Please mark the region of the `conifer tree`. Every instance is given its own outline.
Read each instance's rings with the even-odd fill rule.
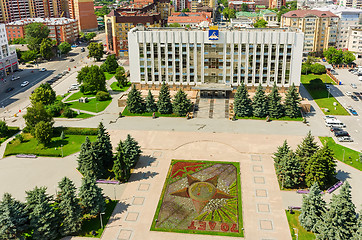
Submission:
[[[138,142],[128,134],[126,139],[124,142],[123,146],[126,162],[129,162],[130,166],[130,167],[134,167],[137,163],[139,159],[142,152],[139,145],[138,146]]]
[[[303,195],[303,201],[301,211],[301,213],[299,217],[300,224],[308,231],[317,232],[316,229],[316,225],[319,220],[321,220],[321,216],[326,212],[326,203],[323,199],[321,193],[321,191],[317,183],[314,183],[310,189],[310,191],[307,195]]]
[[[28,230],[29,226],[28,221],[29,220],[28,213],[25,209],[25,204],[24,204],[12,197],[8,192],[3,195],[2,201],[0,201],[0,239],[21,239],[21,235]]]
[[[252,105],[253,109],[253,116],[263,118],[267,116],[268,114],[268,102],[265,93],[261,84],[259,84],[259,85],[254,96]]]
[[[353,240],[361,240],[362,238],[362,209],[359,213],[359,215],[356,227],[356,232],[355,232]]]
[[[348,182],[345,182],[340,191],[338,195],[333,194],[330,204],[330,207],[328,211],[322,215],[322,220],[317,222],[316,228],[318,233],[316,235],[318,239],[335,239],[337,240],[352,239],[356,231],[356,227],[357,219],[354,205],[351,198],[350,186]]]
[[[291,118],[298,118],[296,117],[300,116],[300,107],[299,109],[300,98],[294,83],[293,83],[291,87],[289,87],[286,97],[284,106],[285,110],[285,115]]]
[[[123,147],[122,141],[120,141],[120,142],[116,150],[117,150],[115,157],[113,168],[112,170],[115,176],[115,180],[116,179],[119,181],[126,181],[128,180],[130,176],[130,172],[131,164],[126,160]]]
[[[306,167],[305,172],[305,182],[309,188],[315,181],[323,188],[331,181],[333,180],[336,174],[336,164],[334,159],[332,150],[327,145],[317,151],[309,160]]]
[[[176,94],[173,101],[173,112],[178,115],[181,116],[185,116],[190,110],[192,105],[190,100],[187,97],[187,95],[181,88]]]
[[[105,201],[103,196],[102,189],[97,186],[96,184],[96,180],[92,177],[88,175],[85,175],[82,180],[82,184],[80,189],[79,192],[80,204],[81,204],[83,208],[85,213],[88,213],[92,215],[96,215],[101,212],[105,211]]]
[[[253,111],[252,107],[252,103],[249,97],[249,95],[245,85],[242,83],[238,88],[236,94],[235,92],[234,101],[234,111],[236,116],[241,117],[245,117],[252,116]]]
[[[151,92],[151,91],[150,89],[146,98],[145,109],[146,107],[146,112],[157,112],[157,104],[155,102],[154,97]]]
[[[80,152],[78,156],[78,169],[80,173],[84,176],[89,175],[95,178],[98,178],[102,176],[104,172],[103,166],[101,165],[96,157],[96,155],[91,142],[90,141],[88,137],[87,136],[85,141],[81,146]]]
[[[309,159],[319,148],[316,142],[315,143],[314,138],[312,135],[310,130],[307,135],[298,146],[296,150],[296,154],[298,157],[303,171],[305,171],[306,164],[309,160]]]
[[[143,113],[145,109],[144,108],[144,101],[139,90],[136,89],[135,85],[133,85],[132,88],[128,94],[126,103],[127,105],[127,109],[132,113]]]
[[[282,159],[280,163],[280,169],[279,178],[283,183],[283,187],[290,188],[292,188],[298,185],[301,181],[301,176],[302,174],[298,160],[296,158],[295,154],[291,151],[289,151]]]
[[[25,193],[27,194],[26,199],[27,205],[26,209],[29,211],[30,225],[30,229],[32,229],[33,233],[32,235],[33,239],[52,240],[58,239],[59,220],[54,208],[51,205],[51,198],[46,193],[46,188],[44,187],[39,188],[35,186],[34,190],[28,191]]]
[[[284,111],[283,106],[281,103],[281,97],[278,91],[278,89],[276,85],[276,83],[275,82],[271,92],[268,96],[268,113],[270,117],[275,118],[280,118],[284,115]]]
[[[281,162],[284,156],[288,154],[291,150],[286,140],[285,139],[282,146],[279,146],[276,153],[274,153],[274,158],[273,156],[274,161],[274,165],[277,173],[280,172],[281,164]]]
[[[165,84],[167,83],[163,83],[161,87],[157,104],[158,110],[161,114],[171,114],[173,109],[172,110],[172,106],[170,94],[168,85]]]
[[[93,148],[96,155],[97,162],[102,165],[102,169],[112,169],[113,161],[113,156],[112,147],[111,143],[110,136],[106,130],[102,122],[100,122],[98,127],[98,131],[97,138],[94,144]]]
[[[78,200],[76,196],[76,188],[73,182],[69,178],[65,177],[58,184],[60,191],[58,194],[58,199],[59,203],[58,208],[63,221],[60,232],[61,232],[61,235],[66,236],[76,233],[80,230],[82,221],[81,208]]]

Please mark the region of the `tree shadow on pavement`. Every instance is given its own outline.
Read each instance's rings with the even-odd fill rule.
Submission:
[[[112,223],[121,219],[121,217],[120,215],[126,212],[131,205],[131,204],[124,202],[119,201],[114,209],[112,215],[114,216],[110,218],[107,224],[107,227],[111,225]],[[115,226],[112,227],[120,227],[115,225]]]
[[[350,178],[350,173],[346,172],[342,170],[338,170],[337,173],[336,177],[340,180],[345,181],[349,178]]]
[[[152,178],[159,174],[160,173],[154,172],[146,171],[148,172],[142,172],[132,173],[130,179],[129,178],[128,182],[134,182],[142,180],[146,180],[147,179]]]
[[[152,164],[156,162],[156,158],[151,156],[152,155],[142,155],[139,160],[135,168],[133,169],[141,169],[146,168],[152,166]]]

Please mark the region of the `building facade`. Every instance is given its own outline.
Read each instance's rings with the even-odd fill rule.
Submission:
[[[275,8],[279,9],[282,7],[280,6],[285,6],[286,4],[286,0],[269,0],[269,8],[273,9]]]
[[[210,12],[202,12],[192,13],[174,12],[173,14],[168,17],[168,24],[177,23],[181,25],[182,27],[191,26],[189,27],[194,27],[198,26],[201,22],[206,22],[210,24],[212,21],[211,17],[212,13]]]
[[[354,52],[357,58],[362,58],[362,25],[354,25],[356,26],[351,26],[348,30],[348,40],[347,49],[350,51]]]
[[[281,20],[281,27],[288,27],[297,28],[301,30],[305,34],[304,38],[304,52],[315,52],[322,53],[324,49],[326,49],[331,46],[335,47],[337,44],[337,30],[339,18],[338,16],[329,11],[309,10],[294,10],[282,15]]]
[[[53,40],[56,40],[58,44],[65,41],[71,43],[72,43],[79,37],[78,23],[75,19],[63,18],[29,18],[25,19],[16,21],[6,24],[7,37],[9,41],[18,38],[25,38],[25,28],[28,24],[36,22],[41,23],[45,25],[50,29],[49,38]]]
[[[0,24],[0,78],[2,79],[18,68],[18,61],[17,57],[16,50],[15,48],[8,45],[7,35],[6,33],[5,24]]]
[[[172,86],[176,86],[200,88],[213,86],[214,89],[218,88],[231,90],[244,83],[251,88],[255,88],[260,84],[269,89],[275,82],[278,87],[286,89],[293,84],[299,88],[300,81],[303,41],[303,34],[299,31],[290,31],[286,29],[264,29],[218,30],[213,27],[205,31],[194,29],[188,30],[177,28],[173,29],[167,28],[149,28],[145,30],[134,28],[128,33],[130,70],[130,82],[146,86],[159,85],[164,82]]]
[[[242,18],[249,18],[254,23],[260,19],[263,19],[268,22],[268,26],[275,26],[279,25],[277,14],[273,11],[269,10],[261,10],[258,12],[245,12],[241,11],[236,13],[236,17],[237,19]]]
[[[340,6],[349,7],[360,9],[362,8],[362,0],[340,0],[338,1]]]
[[[68,3],[69,17],[78,21],[80,31],[94,31],[98,29],[98,25],[97,18],[94,12],[94,4],[93,0],[68,0]]]

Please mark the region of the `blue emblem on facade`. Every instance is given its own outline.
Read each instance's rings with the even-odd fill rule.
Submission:
[[[208,37],[209,35],[209,40],[218,40],[219,38],[219,30],[211,30],[207,31],[209,32]]]

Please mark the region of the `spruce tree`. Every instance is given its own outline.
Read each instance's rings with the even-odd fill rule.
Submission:
[[[130,165],[130,167],[134,167],[137,163],[139,159],[142,152],[142,151],[139,146],[137,141],[128,134],[126,139],[124,142],[123,146],[126,162],[128,161]]]
[[[34,190],[26,192],[27,196],[26,197],[27,207],[25,208],[29,211],[30,225],[30,229],[32,229],[33,233],[32,235],[33,239],[40,239],[49,240],[58,239],[59,220],[55,210],[51,205],[51,198],[46,193],[46,188],[44,187],[39,188],[35,186]]]
[[[101,177],[104,173],[103,164],[98,164],[100,163],[99,159],[96,158],[97,154],[96,156],[93,146],[88,137],[87,136],[85,141],[81,146],[80,152],[78,156],[78,169],[79,171],[83,176],[88,175],[93,176],[91,177],[97,178]]]
[[[300,99],[299,95],[295,86],[294,83],[293,83],[291,87],[289,87],[286,97],[284,105],[285,113],[285,115],[291,118],[296,118],[300,116],[300,106],[299,108]]]
[[[173,109],[172,110],[172,106],[170,94],[168,85],[165,84],[167,83],[163,83],[161,87],[157,104],[158,110],[161,114],[171,114]]]
[[[330,204],[330,207],[328,211],[322,215],[322,220],[317,222],[316,228],[318,233],[316,235],[318,239],[335,239],[337,240],[352,239],[356,231],[356,227],[357,219],[354,205],[351,198],[350,186],[348,182],[344,182],[346,183],[341,187],[340,193],[337,195],[333,194]]]
[[[300,224],[308,231],[317,232],[316,229],[316,225],[319,220],[321,220],[321,216],[326,212],[326,203],[323,199],[321,193],[321,191],[318,185],[318,183],[314,183],[310,189],[310,191],[307,195],[303,195],[303,200],[301,209],[301,213],[299,217]]]
[[[117,150],[115,157],[114,163],[112,171],[114,173],[115,177],[118,181],[126,181],[129,179],[130,175],[130,171],[131,165],[125,158],[125,156],[122,141],[120,141],[118,146],[116,150]]]
[[[308,187],[312,186],[313,183],[316,182],[323,188],[327,186],[328,183],[332,181],[335,177],[336,173],[336,164],[334,159],[332,150],[327,145],[317,151],[309,160],[306,167],[305,172],[305,181]]]
[[[278,148],[276,153],[274,153],[274,158],[273,156],[274,161],[274,165],[277,173],[280,172],[281,164],[281,162],[284,156],[288,154],[291,150],[286,140],[283,143],[283,145],[279,147]]]
[[[88,175],[85,175],[82,180],[82,184],[80,189],[79,192],[80,204],[81,204],[83,208],[85,213],[88,213],[92,215],[96,215],[105,210],[105,201],[103,196],[102,189],[97,186],[96,184],[96,180],[92,177]]]
[[[298,157],[301,164],[302,170],[305,171],[306,164],[309,160],[309,159],[319,148],[317,144],[314,140],[314,138],[311,133],[311,131],[309,131],[307,135],[298,146],[295,152]]]
[[[155,102],[154,97],[151,92],[151,91],[150,89],[146,98],[145,109],[146,107],[146,112],[157,112],[157,104]]]
[[[359,215],[356,227],[356,232],[355,232],[353,240],[361,240],[362,238],[362,209],[359,213]]]
[[[173,101],[173,112],[176,114],[180,116],[186,116],[186,115],[190,110],[192,105],[190,100],[187,97],[187,95],[181,88],[176,94]]]
[[[268,96],[268,113],[270,117],[275,118],[280,118],[284,115],[284,111],[283,106],[281,103],[281,97],[278,91],[278,89],[276,85],[276,83],[275,82],[271,92]]]
[[[139,90],[136,89],[135,85],[133,85],[131,90],[130,91],[127,96],[127,100],[126,102],[128,111],[132,113],[143,113],[145,109],[144,108],[144,101]]]
[[[60,214],[63,220],[60,231],[62,236],[66,236],[77,233],[81,228],[82,221],[81,208],[78,200],[76,196],[76,188],[73,182],[69,178],[65,177],[58,184],[60,191],[58,194],[58,200],[59,202],[58,207]]]
[[[27,231],[29,227],[28,220],[29,220],[28,213],[25,209],[25,204],[24,204],[12,197],[8,192],[3,195],[2,201],[0,201],[0,239],[21,239],[22,234]]]
[[[253,104],[252,102],[253,112],[253,116],[257,117],[262,118],[266,117],[268,114],[268,102],[265,93],[261,84],[260,83],[253,98]]]
[[[289,151],[282,159],[280,163],[280,168],[279,178],[281,181],[282,179],[283,187],[288,188],[293,188],[297,186],[301,181],[301,176],[302,174],[298,160],[296,158],[295,154],[291,151]]]
[[[236,94],[235,92],[234,101],[234,112],[236,116],[241,117],[247,117],[252,116],[253,111],[252,106],[252,102],[249,96],[246,86],[242,83],[238,88]]]
[[[111,143],[110,136],[106,130],[102,122],[100,122],[98,128],[98,132],[96,141],[94,143],[93,148],[96,155],[97,162],[101,165],[102,165],[101,169],[107,170],[108,169],[112,169],[113,161],[113,156],[112,147]]]

